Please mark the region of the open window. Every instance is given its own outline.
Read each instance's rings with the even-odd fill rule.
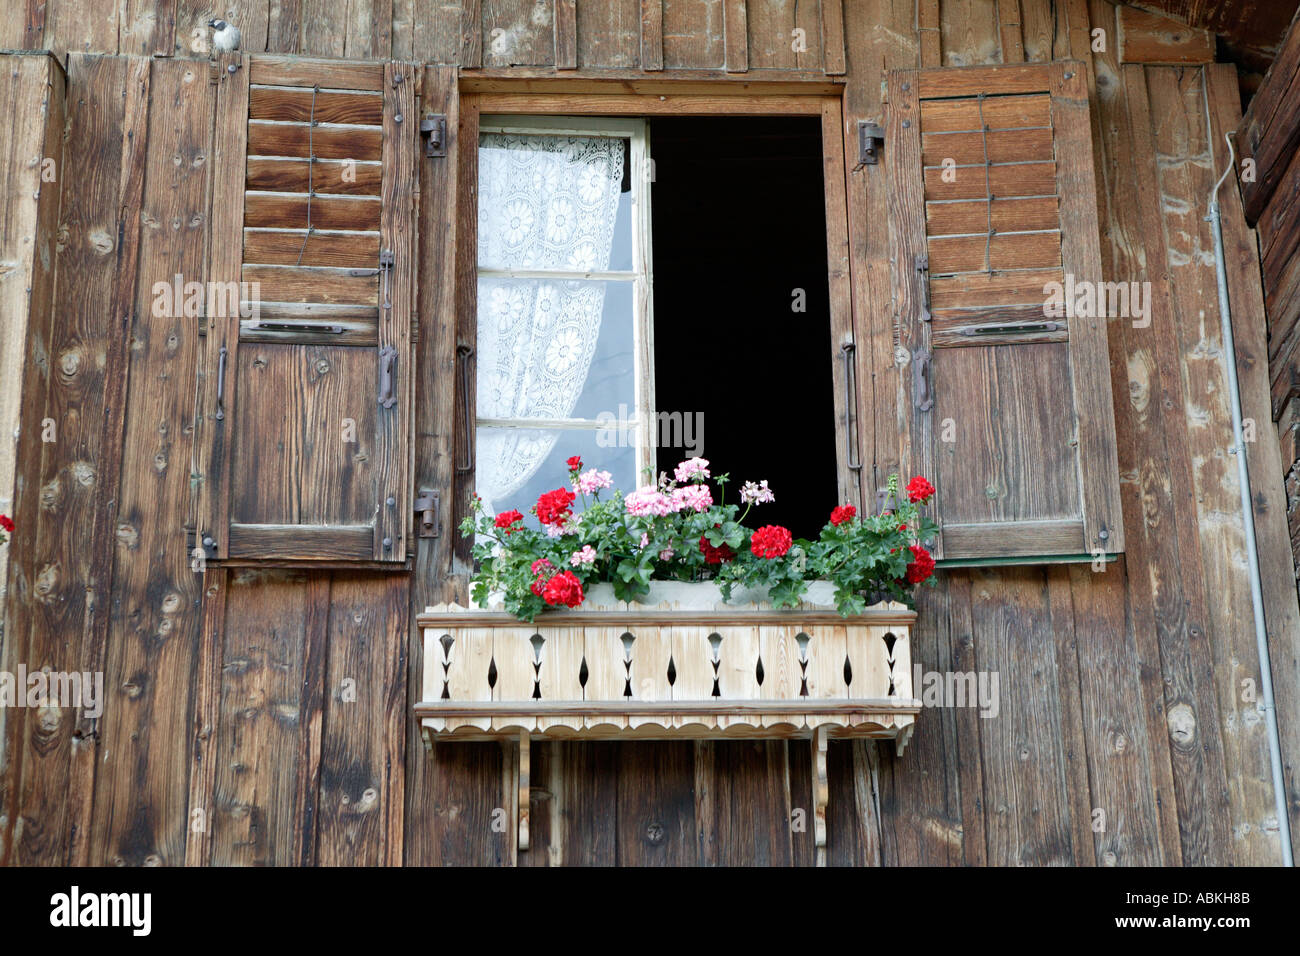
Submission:
[[[688,456],[703,455],[736,480],[767,479],[779,496],[764,517],[813,536],[839,499],[834,377],[841,356],[832,344],[835,321],[846,331],[848,315],[831,315],[824,140],[840,138],[838,102],[831,111],[815,97],[799,98],[795,115],[701,116],[660,114],[608,117],[491,113],[486,95],[478,117],[475,308],[477,341],[474,430],[475,489],[489,511],[521,507],[562,482],[570,454],[611,472],[616,486],[631,490]],[[537,98],[538,108],[567,105],[557,96]],[[528,97],[507,96],[512,106]]]

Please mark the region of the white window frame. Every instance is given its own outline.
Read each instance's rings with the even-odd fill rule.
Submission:
[[[475,264],[476,278],[563,279],[623,281],[633,283],[634,398],[630,418],[616,423],[616,429],[626,428],[635,444],[636,485],[646,483],[646,471],[654,466],[654,413],[652,232],[649,185],[652,181],[648,123],[644,118],[487,114],[480,116],[478,136],[504,133],[520,135],[602,137],[627,139],[630,157],[632,228],[632,269],[603,271],[488,269]],[[481,427],[597,431],[609,429],[609,423],[600,419],[496,418],[476,415],[475,432]]]

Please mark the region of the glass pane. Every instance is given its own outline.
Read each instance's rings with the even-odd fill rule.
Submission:
[[[621,192],[628,142],[622,138],[496,134],[482,134],[479,148],[478,267],[492,269],[587,271],[630,268],[630,193]],[[619,265],[612,264],[616,229],[621,231]]]
[[[478,358],[477,415],[481,418],[597,418],[602,412],[625,417],[632,415],[635,399],[634,333],[633,328],[634,282],[627,281],[478,278]]]
[[[632,447],[610,447],[609,433],[592,430],[556,430],[479,427],[476,439],[476,488],[490,514],[515,508],[524,514],[529,525],[537,528],[536,518],[528,513],[542,492],[569,485],[566,461],[572,455],[580,455],[586,468],[595,467],[611,473],[614,487],[626,492],[635,488],[636,450]],[[575,503],[575,510],[582,510],[580,497]]]

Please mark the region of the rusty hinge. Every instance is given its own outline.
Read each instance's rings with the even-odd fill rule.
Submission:
[[[422,538],[436,538],[440,536],[440,493],[436,490],[421,488],[415,500],[415,510],[419,527],[418,536]]]
[[[862,120],[857,123],[859,156],[855,171],[866,165],[877,165],[884,141],[884,132],[878,123]]]
[[[447,141],[447,117],[443,114],[425,114],[420,123],[420,132],[426,136],[426,157],[446,157]]]

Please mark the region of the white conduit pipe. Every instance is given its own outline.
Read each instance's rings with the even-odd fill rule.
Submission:
[[[1267,729],[1276,813],[1278,818],[1283,865],[1290,867],[1294,865],[1278,726],[1273,687],[1253,508],[1244,435],[1242,406],[1239,389],[1227,281],[1220,207],[1217,197],[1221,186],[1235,167],[1235,153],[1229,131],[1224,137],[1229,149],[1229,163],[1210,194],[1208,219],[1212,225],[1223,346],[1233,424],[1234,446],[1231,452],[1236,456],[1245,536],[1245,545],[1248,559],[1257,651],[1260,669],[1261,701]]]

